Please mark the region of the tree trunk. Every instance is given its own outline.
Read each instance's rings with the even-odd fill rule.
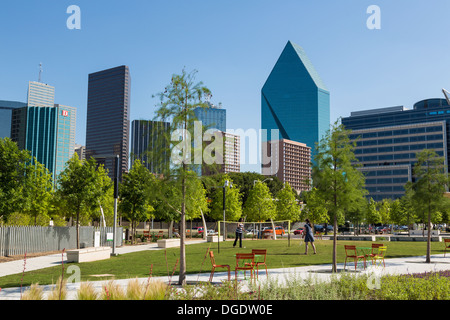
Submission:
[[[173,228],[174,222],[175,221],[171,220],[168,227],[168,238],[173,238]]]
[[[203,212],[204,211],[200,210],[201,212],[201,216],[204,229],[203,232],[203,239],[206,240],[207,240],[207,227]]]
[[[431,224],[431,207],[430,202],[429,200],[428,207],[428,227],[427,246],[427,250],[426,259],[426,263],[431,263]]]
[[[271,220],[270,218],[273,232],[273,239],[276,240],[276,232],[274,223],[272,217]]]
[[[180,258],[179,281],[179,285],[186,285],[186,261],[185,251],[186,229],[186,218],[185,214],[186,206],[185,202],[186,192],[186,183],[184,175],[182,178],[182,206],[181,210],[180,229]],[[183,172],[185,172],[185,165],[183,162]]]
[[[79,224],[79,220],[80,210],[78,207],[76,215],[76,243],[77,249],[80,249],[80,237]]]
[[[335,273],[337,272],[337,213],[334,213],[334,221],[333,226],[334,224],[333,237],[333,248],[332,267],[332,272]]]

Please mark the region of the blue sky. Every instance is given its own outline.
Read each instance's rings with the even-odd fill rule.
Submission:
[[[151,95],[163,90],[173,73],[180,73],[183,68],[198,71],[197,80],[202,81],[213,93],[212,103],[221,103],[227,110],[227,127],[233,129],[260,129],[260,90],[288,40],[302,46],[330,91],[331,97],[331,122],[342,116],[348,116],[352,111],[400,105],[411,107],[416,102],[425,98],[442,97],[441,88],[450,89],[450,41],[448,41],[450,4],[448,0],[411,1],[399,0],[318,0],[314,1],[306,0],[177,0],[165,1],[143,0],[118,1],[90,0],[17,0],[0,2],[0,100],[25,101],[28,81],[38,80],[39,62],[43,63],[43,81],[56,87],[55,103],[78,107],[76,143],[85,144],[85,130],[88,74],[97,71],[124,64],[129,66],[132,78],[131,97],[131,120],[151,118],[157,102]],[[66,26],[67,15],[66,10],[69,5],[78,5],[81,10],[81,30],[69,30]],[[370,5],[378,5],[381,10],[381,30],[369,30],[365,24],[370,15],[366,11]],[[242,170],[259,171],[259,166],[244,166]]]

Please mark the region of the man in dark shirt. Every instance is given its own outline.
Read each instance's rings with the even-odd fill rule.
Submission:
[[[235,240],[233,246],[234,247],[235,247],[238,240],[239,239],[240,244],[240,248],[242,248],[242,237],[244,226],[243,222],[242,224],[243,219],[241,218],[238,224],[237,223],[236,234]]]

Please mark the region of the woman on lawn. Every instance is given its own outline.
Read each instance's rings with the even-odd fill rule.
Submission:
[[[305,241],[305,255],[309,254],[308,253],[308,243],[311,243],[311,245],[314,251],[314,254],[316,254],[316,248],[314,242],[314,238],[311,224],[308,218],[305,221],[304,231],[305,237],[304,235]]]

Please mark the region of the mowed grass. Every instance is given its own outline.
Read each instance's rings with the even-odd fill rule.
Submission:
[[[67,263],[57,266],[34,271],[26,271],[22,276],[22,270],[18,270],[18,274],[0,277],[0,288],[27,286],[37,283],[43,285],[56,283],[64,270],[64,277],[68,279],[72,274],[67,272],[69,266],[76,265],[80,271],[81,281],[89,281],[132,278],[161,277],[166,277],[169,281],[173,275],[177,275],[179,270],[179,247],[159,250],[149,250],[119,255],[106,260],[82,263]],[[305,245],[303,241],[298,239],[290,239],[290,245],[287,239],[269,240],[251,240],[244,239],[243,244],[244,248],[233,248],[233,241],[220,242],[219,247],[217,243],[210,243],[190,244],[186,246],[186,260],[187,272],[191,274],[208,273],[212,270],[208,250],[213,250],[217,264],[229,264],[233,270],[236,263],[234,255],[240,252],[251,252],[251,249],[268,249],[267,264],[269,268],[283,268],[325,264],[331,264],[333,240],[316,240],[317,255],[313,255],[313,251],[310,246],[308,255],[304,255]],[[379,241],[375,243],[384,243],[388,247],[386,258],[394,258],[414,256],[422,256],[426,254],[426,242],[390,242]],[[338,241],[337,251],[338,255],[338,263],[344,262],[345,256],[344,245],[352,245],[370,247],[372,242],[366,241]],[[431,242],[432,254],[444,253],[444,243]],[[218,272],[225,269],[217,269]]]

